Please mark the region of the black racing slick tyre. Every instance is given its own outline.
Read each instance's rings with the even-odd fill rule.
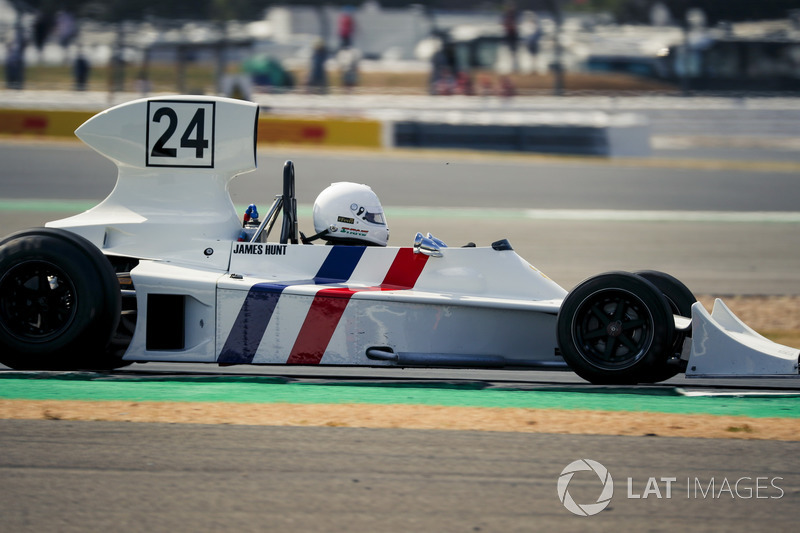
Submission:
[[[674,277],[666,273],[652,270],[636,271],[635,274],[648,280],[660,290],[667,300],[673,313],[685,317],[691,317],[691,307],[697,301],[693,293],[680,281]]]
[[[557,320],[557,337],[561,354],[572,370],[581,377],[594,384],[632,384],[650,381],[652,369],[660,364],[671,349],[674,335],[674,320],[669,305],[661,291],[643,277],[625,272],[611,272],[590,278],[577,286],[569,293],[562,304]]]
[[[120,319],[121,299],[119,285],[113,267],[97,247],[84,238],[64,230],[49,228],[37,228],[13,234],[0,241],[0,363],[16,369],[108,369],[125,365],[120,358],[107,355],[106,349]]]
[[[691,308],[697,301],[693,293],[680,281],[676,278],[663,272],[651,270],[634,272],[637,275],[643,277],[655,285],[665,297],[673,314],[691,319]],[[690,327],[688,332],[676,330],[674,337],[672,351],[666,358],[652,369],[650,382],[654,383],[666,380],[678,374],[681,370],[680,366],[669,362],[670,358],[680,358],[685,338],[691,334]]]

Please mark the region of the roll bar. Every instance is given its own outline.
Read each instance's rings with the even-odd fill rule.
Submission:
[[[290,159],[284,163],[283,172],[283,195],[276,195],[273,203],[267,215],[262,221],[259,227],[252,237],[249,242],[261,242],[261,234],[266,231],[265,238],[268,237],[280,213],[283,213],[281,233],[279,243],[284,244],[299,244],[299,231],[295,193],[295,173],[294,164]]]

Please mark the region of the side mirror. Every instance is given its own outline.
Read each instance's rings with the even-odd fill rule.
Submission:
[[[447,246],[444,242],[438,239],[429,233],[425,236],[418,232],[415,237],[413,247],[415,253],[421,253],[428,256],[435,257],[442,257],[441,248],[446,248]]]

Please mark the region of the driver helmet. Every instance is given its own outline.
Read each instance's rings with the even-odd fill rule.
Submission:
[[[315,231],[321,238],[334,244],[353,244],[387,246],[389,231],[381,204],[377,196],[368,185],[346,182],[339,182],[332,184],[320,193],[313,206],[313,219]]]

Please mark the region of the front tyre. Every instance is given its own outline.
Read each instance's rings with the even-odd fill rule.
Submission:
[[[595,384],[629,384],[650,381],[652,369],[660,364],[672,347],[674,335],[674,320],[669,305],[661,291],[643,277],[624,272],[612,272],[593,277],[581,283],[567,295],[559,311],[557,326],[558,344],[564,359],[579,376]]]
[[[120,318],[120,289],[113,267],[97,247],[84,238],[61,229],[40,228],[14,233],[0,242],[0,362],[14,369],[42,369],[113,368],[125,365],[119,358],[108,355],[106,349]]]

